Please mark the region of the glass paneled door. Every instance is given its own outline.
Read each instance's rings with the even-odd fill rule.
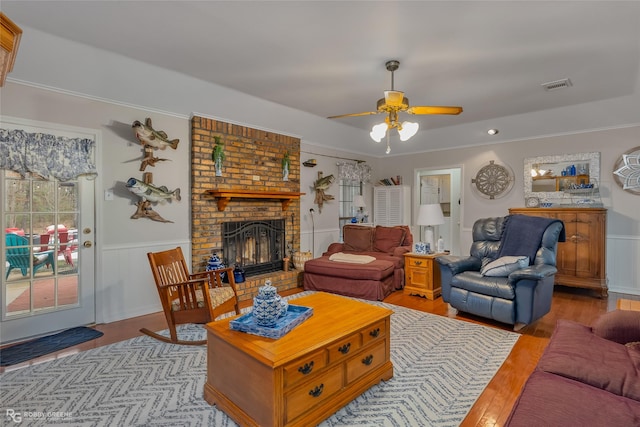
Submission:
[[[3,233],[1,266],[2,282],[2,317],[0,325],[0,340],[5,343],[81,325],[95,322],[94,259],[94,182],[83,178],[62,182],[55,179],[45,179],[32,173],[24,177],[17,173],[7,170],[0,170],[0,181],[2,192],[2,222]]]

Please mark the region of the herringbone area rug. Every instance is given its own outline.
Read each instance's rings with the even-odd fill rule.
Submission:
[[[206,374],[206,347],[171,345],[143,336],[0,375],[2,395],[0,411],[7,422],[19,415],[23,425],[142,426],[236,426],[224,413],[209,405],[203,400],[203,390]],[[456,320],[379,302],[372,302],[392,309],[391,359],[394,365],[394,377],[373,387],[322,423],[323,427],[346,426],[457,426],[464,418],[478,397],[509,354],[519,335],[514,333]],[[201,326],[187,325],[180,330],[183,338],[202,339],[206,333]]]

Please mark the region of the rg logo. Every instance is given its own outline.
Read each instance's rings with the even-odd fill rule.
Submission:
[[[6,412],[6,418],[10,418],[15,423],[19,423],[22,421],[22,417],[20,412],[17,412],[13,409],[7,409]]]

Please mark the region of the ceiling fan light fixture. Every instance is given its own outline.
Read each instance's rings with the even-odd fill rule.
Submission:
[[[386,122],[384,122],[373,126],[371,133],[370,131],[370,136],[374,141],[379,143],[385,135],[387,131],[388,126]]]
[[[396,60],[391,60],[386,62],[385,67],[391,74],[391,89],[384,91],[384,98],[378,99],[376,111],[370,111],[332,116],[327,117],[330,119],[349,117],[354,117],[385,113],[387,116],[384,122],[373,126],[369,136],[375,141],[379,143],[386,135],[387,139],[387,147],[386,154],[390,153],[389,129],[397,128],[401,141],[407,141],[416,134],[419,128],[419,123],[407,122],[399,123],[398,117],[400,112],[415,115],[459,115],[462,111],[462,107],[456,106],[416,106],[410,107],[408,98],[404,96],[404,92],[395,90],[394,81],[394,72],[398,69],[400,62]]]
[[[390,90],[386,90],[388,91],[384,91],[385,96],[384,100],[386,105],[392,107],[404,108],[408,108],[408,99],[404,97],[404,92],[400,91]],[[407,103],[402,102],[407,99]]]
[[[402,123],[401,129],[400,127],[398,131],[401,141],[406,141],[416,134],[419,128],[419,123],[406,121]]]

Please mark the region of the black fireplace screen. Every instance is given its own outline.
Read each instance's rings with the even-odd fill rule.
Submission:
[[[227,222],[222,224],[223,257],[228,266],[238,265],[245,271],[245,275],[249,276],[282,270],[285,253],[285,219],[280,219],[270,220]]]

